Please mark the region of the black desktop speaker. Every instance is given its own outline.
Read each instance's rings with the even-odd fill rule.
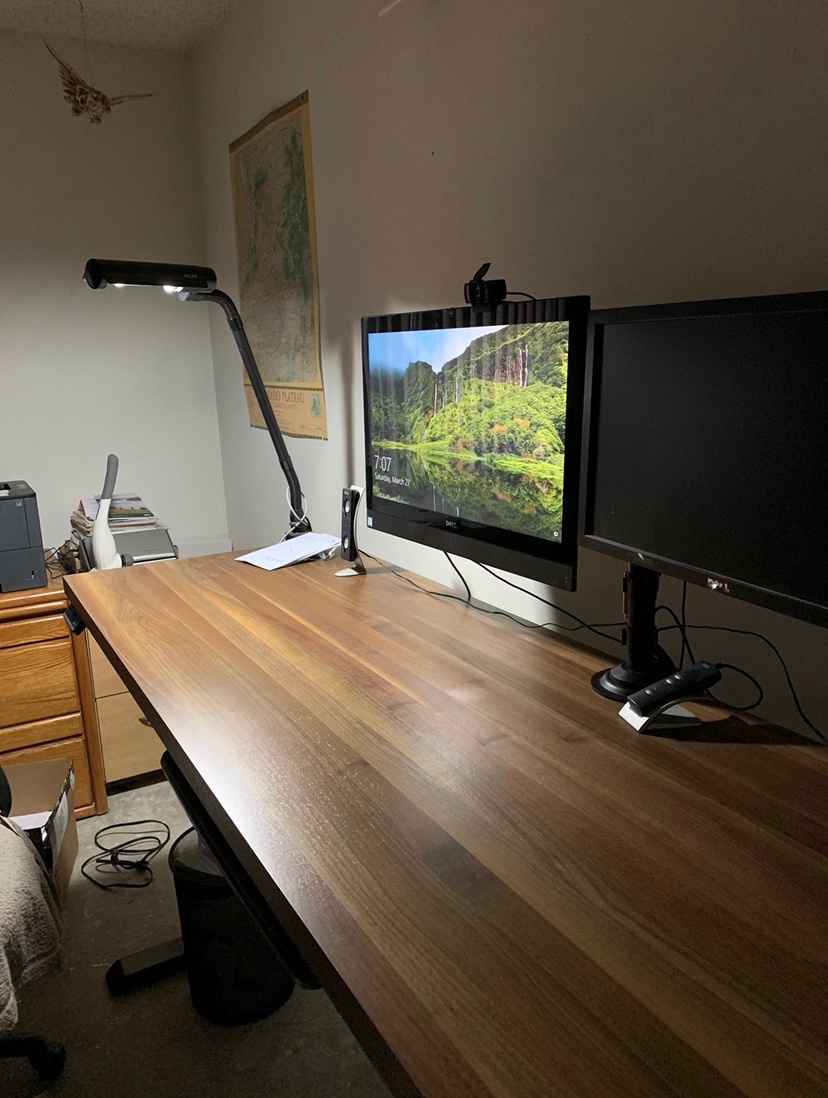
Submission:
[[[352,562],[358,559],[358,551],[356,535],[356,514],[360,496],[360,490],[352,486],[342,491],[341,517],[341,538],[340,555],[342,559]]]

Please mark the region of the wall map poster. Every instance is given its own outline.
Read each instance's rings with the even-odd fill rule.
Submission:
[[[307,91],[267,117],[229,146],[240,287],[240,314],[281,430],[286,436],[328,438],[320,352],[317,266],[312,177],[309,105]],[[244,378],[251,425],[264,427],[264,421],[248,380]]]

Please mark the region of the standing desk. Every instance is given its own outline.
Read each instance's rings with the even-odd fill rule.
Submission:
[[[588,678],[608,659],[549,634],[417,590],[378,566],[362,578],[334,578],[339,561],[318,561],[268,573],[220,555],[68,577],[67,594],[146,713],[204,810],[396,1092],[436,1098],[606,1098],[664,1096],[814,1098],[828,1094],[828,751],[770,726],[731,716],[709,723],[690,742],[638,735],[617,716],[617,704],[592,694]]]

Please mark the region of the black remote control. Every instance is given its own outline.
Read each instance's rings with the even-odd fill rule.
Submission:
[[[705,661],[701,661],[683,670],[676,671],[655,683],[630,695],[627,700],[634,707],[645,717],[672,700],[678,701],[684,698],[697,696],[708,689],[721,679],[721,672],[715,664]]]

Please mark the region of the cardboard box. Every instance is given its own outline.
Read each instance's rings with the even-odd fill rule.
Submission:
[[[78,836],[74,812],[75,796],[75,777],[73,763],[63,760],[8,764],[3,768],[11,793],[11,807],[8,815],[28,836],[38,850],[57,888],[62,900],[65,896],[78,849]]]

